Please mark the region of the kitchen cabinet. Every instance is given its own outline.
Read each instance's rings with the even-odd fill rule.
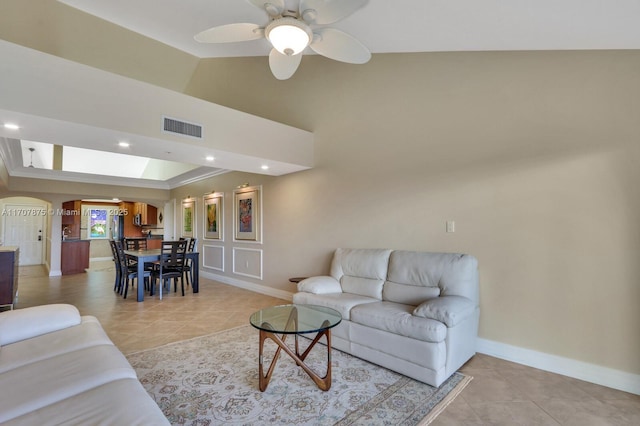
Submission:
[[[10,306],[12,310],[17,300],[18,292],[18,275],[19,253],[19,247],[4,246],[6,247],[0,247],[0,306]]]
[[[142,231],[139,227],[134,224],[135,210],[135,204],[139,203],[127,202],[119,202],[119,208],[124,214],[124,237],[139,237],[143,236]]]
[[[66,275],[84,273],[89,266],[90,240],[81,240],[69,240],[63,241],[61,251],[61,265],[62,275]]]
[[[74,200],[62,203],[63,212],[64,211],[61,219],[63,227],[63,233],[67,239],[80,239],[81,217],[81,200]]]
[[[145,203],[141,203],[137,202],[134,206],[134,215],[140,215],[141,218],[140,225],[157,225],[157,208],[154,206]]]
[[[161,249],[162,247],[162,238],[149,238],[147,241],[147,248],[150,249]]]

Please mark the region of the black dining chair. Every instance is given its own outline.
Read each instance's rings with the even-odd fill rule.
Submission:
[[[128,292],[129,284],[133,285],[134,280],[137,280],[137,285],[140,285],[140,278],[137,271],[137,262],[124,253],[124,246],[122,242],[116,240],[115,244],[119,260],[120,268],[120,280],[121,282],[119,292],[126,299]],[[151,270],[144,270],[142,279],[146,289],[150,284],[149,282],[151,278]]]
[[[173,279],[176,293],[178,278],[181,282],[182,296],[185,296],[184,285],[184,268],[186,256],[187,240],[182,240],[178,241],[163,241],[162,244],[160,257],[153,270],[151,280],[150,295],[153,295],[156,281],[158,281],[159,297],[162,300],[162,289],[168,284],[167,290],[170,291],[170,280]]]
[[[120,292],[122,283],[121,274],[121,267],[118,253],[115,240],[111,240],[109,241],[115,266],[115,274],[114,291]]]
[[[195,272],[193,269],[193,263],[191,259],[187,258],[185,261],[185,265],[183,269],[187,283],[187,287],[190,286],[193,281],[193,277]],[[197,245],[197,238],[192,238],[188,240],[187,249],[187,253],[193,253]]]

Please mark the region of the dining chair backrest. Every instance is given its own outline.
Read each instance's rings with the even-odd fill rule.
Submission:
[[[122,274],[121,268],[118,251],[117,250],[116,243],[113,239],[109,241],[115,267],[115,271],[114,290],[115,291],[119,290],[122,284],[121,278]]]
[[[112,240],[109,241],[113,259],[117,266],[119,261],[118,258],[118,254],[116,246],[116,241]]]
[[[181,240],[177,241],[162,241],[161,252],[159,263],[162,269],[182,269],[184,266],[187,244],[187,240]]]
[[[127,250],[146,250],[147,248],[147,240],[145,239],[125,239],[126,249]]]
[[[195,248],[197,244],[197,238],[191,238],[189,241],[187,249],[187,252],[191,253],[194,252]]]
[[[116,250],[118,262],[118,266],[119,266],[121,271],[125,274],[127,274],[127,269],[128,263],[126,254],[124,252],[125,249],[123,244],[122,241],[114,241],[114,245]]]

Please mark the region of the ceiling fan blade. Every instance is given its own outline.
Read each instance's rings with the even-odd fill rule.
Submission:
[[[285,0],[247,0],[247,2],[253,5],[262,10],[264,10],[272,17],[280,15],[284,11],[285,7]]]
[[[214,27],[196,34],[194,38],[196,41],[204,43],[221,43],[247,41],[262,38],[264,34],[260,26],[256,24],[248,23],[235,23]]]
[[[321,25],[331,24],[338,21],[350,15],[365,5],[369,0],[300,0],[299,11],[300,15],[306,22]],[[315,11],[315,13],[311,12],[304,11]]]
[[[275,77],[280,80],[285,80],[290,78],[296,71],[302,59],[302,54],[294,55],[290,56],[284,55],[279,52],[274,48],[270,51],[269,60],[269,64],[272,72]]]
[[[322,29],[314,30],[314,40],[310,47],[317,53],[331,59],[348,63],[359,64],[363,64],[369,61],[371,57],[371,53],[360,41],[348,34],[332,28],[324,28]]]

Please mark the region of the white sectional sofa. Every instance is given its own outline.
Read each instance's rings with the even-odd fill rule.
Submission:
[[[293,297],[293,303],[319,305],[333,308],[341,313],[343,321],[332,330],[332,344],[335,348],[437,387],[475,354],[479,314],[479,286],[477,260],[473,256],[462,254],[397,251],[385,249],[337,249],[333,257],[329,276],[311,277],[298,282],[298,292]]]
[[[124,356],[112,343],[95,317],[81,316],[73,305],[55,304],[15,310],[0,313],[0,387],[3,391],[0,401],[0,424],[7,425],[170,425],[153,399],[147,393],[138,380],[135,372]]]

